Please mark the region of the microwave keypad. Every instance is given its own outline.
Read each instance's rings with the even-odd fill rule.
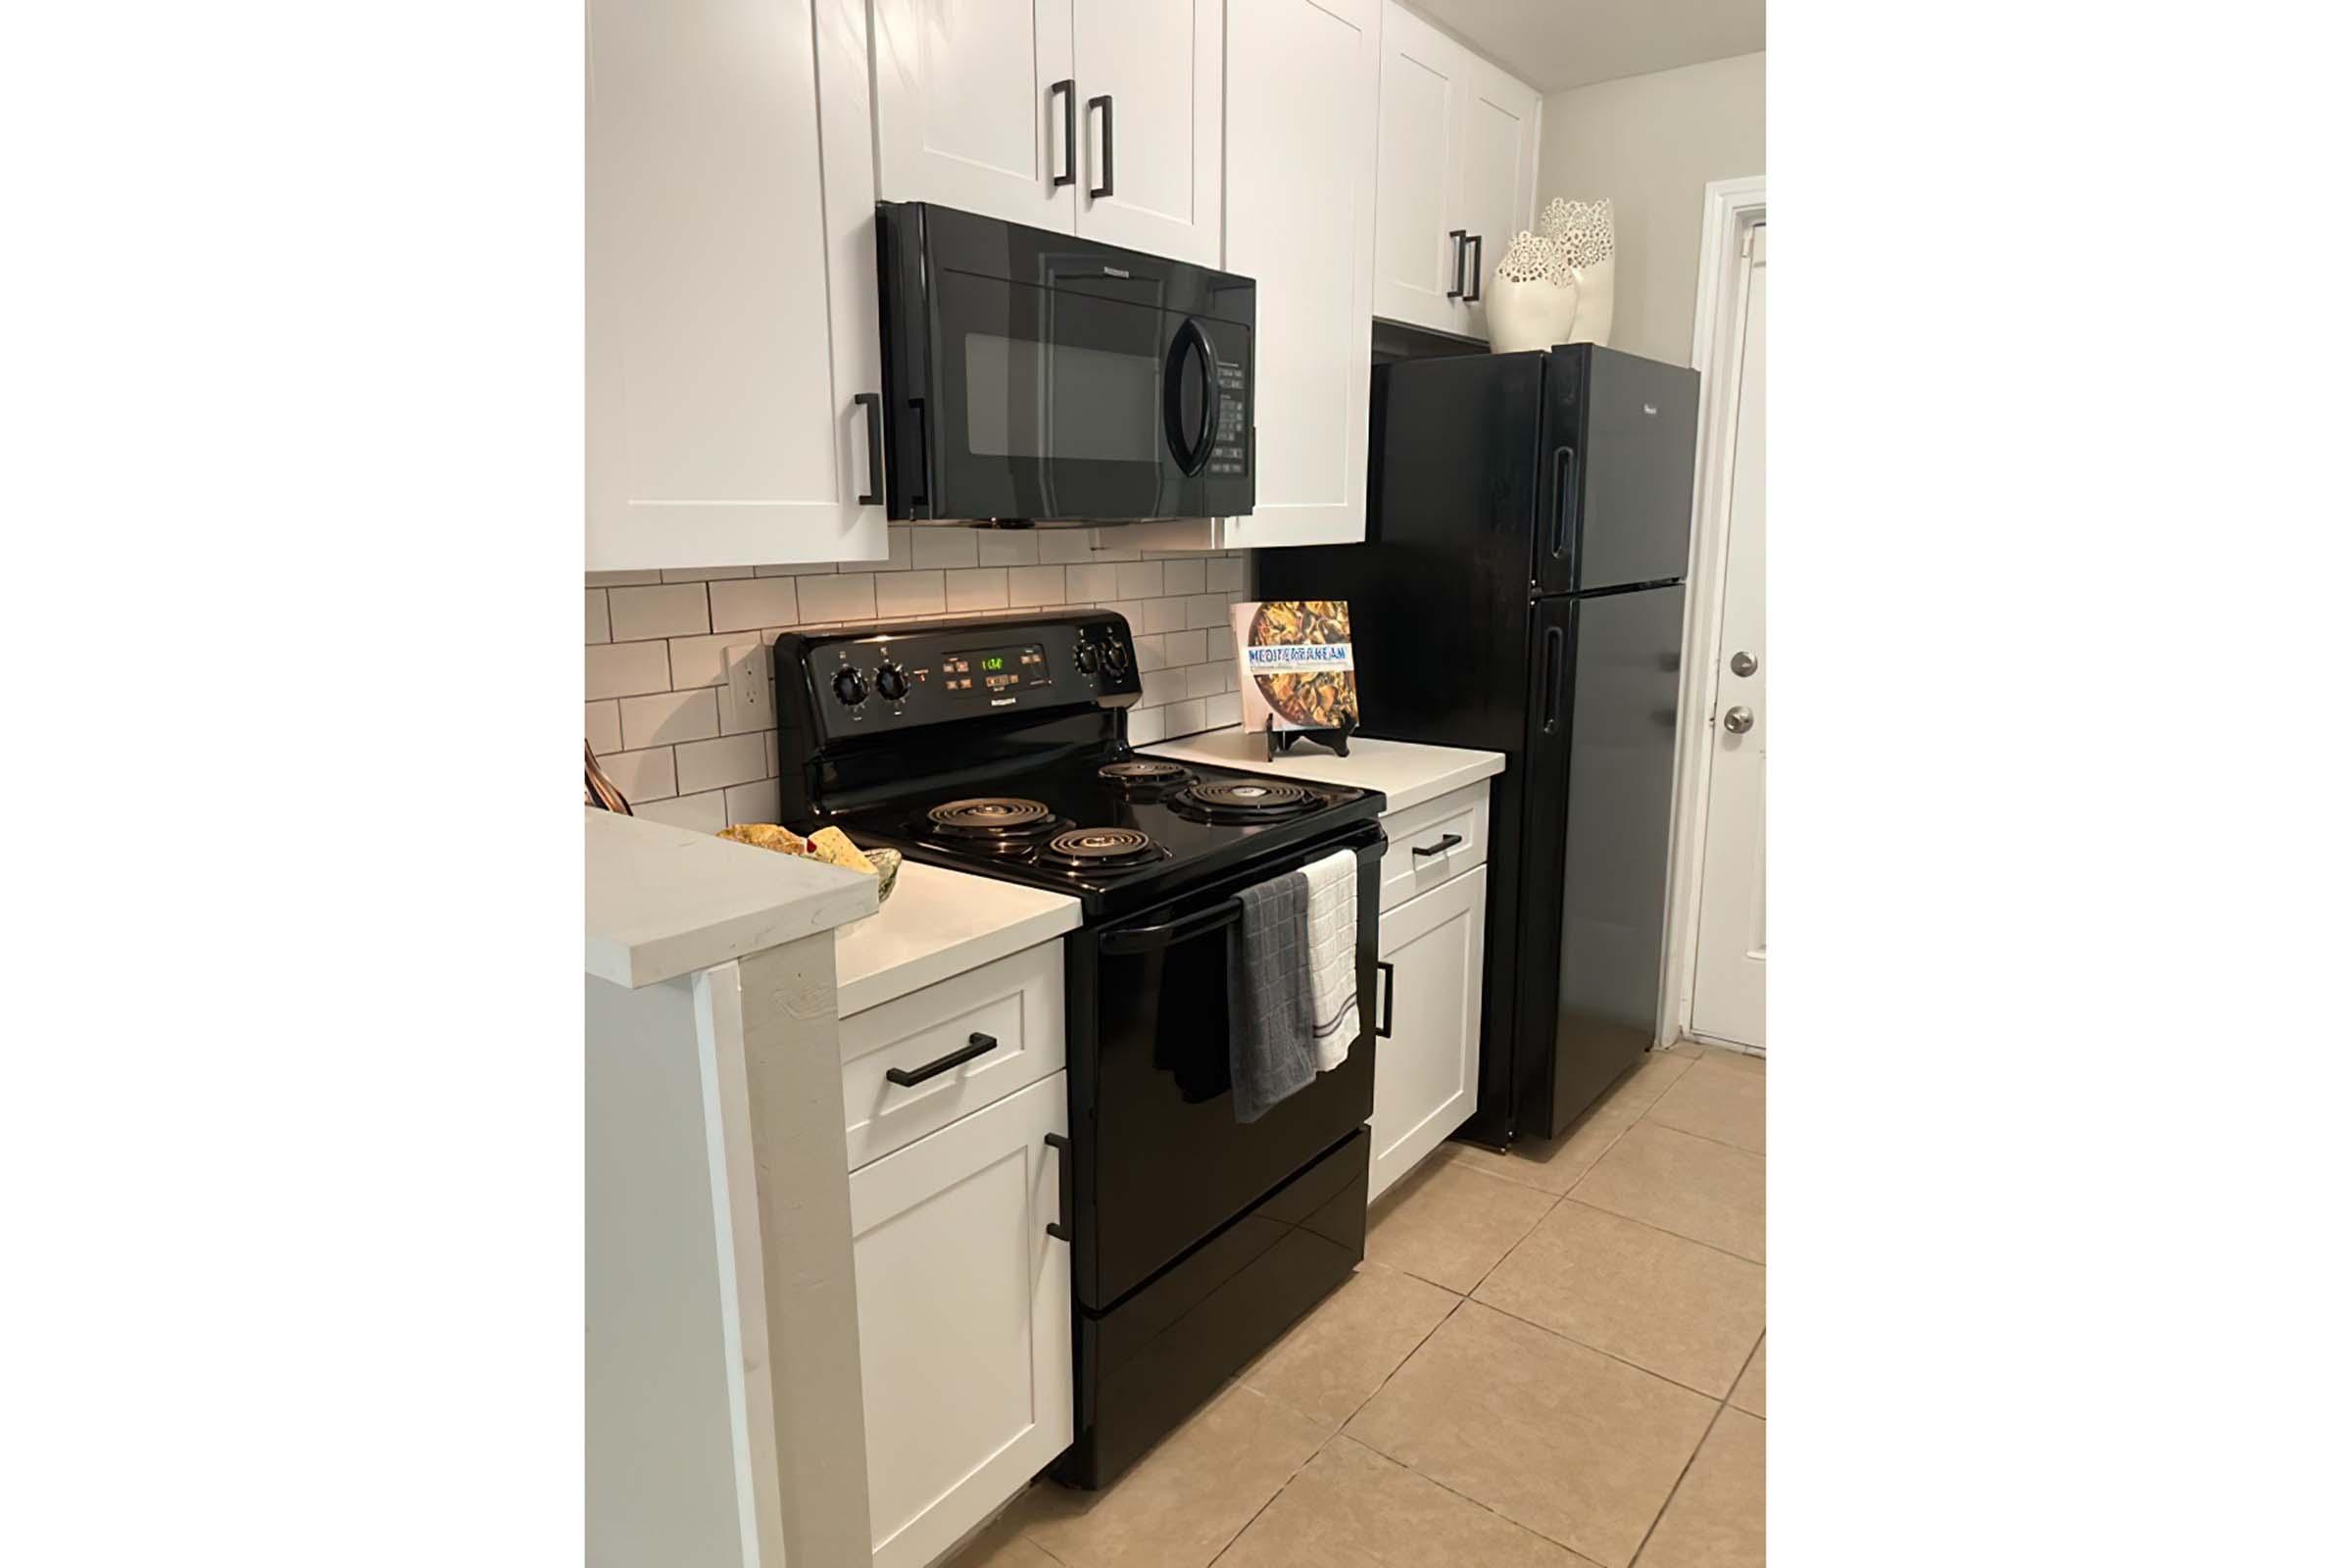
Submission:
[[[1238,475],[1247,471],[1247,447],[1245,425],[1246,368],[1219,360],[1214,368],[1221,395],[1218,417],[1206,469],[1209,473]]]

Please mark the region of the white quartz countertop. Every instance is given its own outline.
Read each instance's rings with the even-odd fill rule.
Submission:
[[[1313,742],[1304,742],[1270,762],[1265,758],[1265,735],[1226,727],[1138,749],[1148,755],[1323,784],[1382,791],[1392,813],[1502,772],[1506,759],[1501,753],[1357,737],[1350,741],[1348,757],[1341,758]]]
[[[803,857],[781,855],[640,817],[586,808],[586,973],[632,989],[662,981],[842,925],[877,908],[876,878]]]
[[[902,866],[893,896],[875,914],[841,928],[836,935],[838,1012],[845,1017],[1078,928],[1082,909],[1073,897],[906,860]]]

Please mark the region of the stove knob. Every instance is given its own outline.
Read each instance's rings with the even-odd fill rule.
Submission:
[[[884,662],[877,668],[874,678],[874,689],[883,698],[893,702],[899,701],[905,698],[909,688],[907,679],[903,669],[894,663]]]
[[[1114,640],[1103,645],[1102,662],[1106,670],[1114,677],[1125,675],[1130,659],[1126,647],[1122,642]]]
[[[833,680],[833,689],[839,701],[845,706],[855,708],[863,702],[867,694],[866,684],[861,674],[855,667],[844,666]]]
[[[1097,671],[1100,661],[1096,645],[1082,640],[1076,645],[1075,658],[1078,667],[1083,673],[1092,674]]]

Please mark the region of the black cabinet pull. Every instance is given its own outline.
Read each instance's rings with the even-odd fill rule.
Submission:
[[[890,1083],[903,1087],[912,1087],[996,1049],[1000,1043],[994,1036],[974,1031],[966,1045],[915,1069],[889,1068],[884,1076]]]
[[[1442,855],[1464,842],[1462,835],[1455,833],[1447,833],[1431,846],[1415,846],[1411,852],[1414,857],[1420,857]]]
[[[881,505],[884,499],[883,445],[881,396],[877,393],[855,394],[854,402],[866,410],[866,431],[870,490],[856,497],[859,506]]]
[[[1469,287],[1463,298],[1465,303],[1477,303],[1484,297],[1481,276],[1483,270],[1483,234],[1469,236],[1467,242],[1468,247],[1475,247],[1475,254],[1469,262]]]
[[[1102,112],[1102,184],[1098,187],[1089,187],[1089,198],[1103,198],[1113,194],[1113,178],[1115,168],[1113,133],[1113,108],[1111,95],[1101,95],[1088,100],[1089,117],[1099,107]]]
[[[1453,270],[1453,281],[1446,296],[1449,299],[1462,298],[1464,290],[1463,270],[1466,254],[1467,230],[1458,229],[1449,231],[1447,236],[1454,247]]]
[[[1375,966],[1381,978],[1381,993],[1378,1016],[1375,1026],[1375,1035],[1380,1038],[1390,1038],[1393,1024],[1394,993],[1394,963],[1386,961],[1378,961]]]
[[[1047,1235],[1067,1243],[1074,1242],[1068,1221],[1072,1205],[1073,1176],[1068,1139],[1060,1134],[1044,1134],[1044,1144],[1056,1152],[1059,1156],[1057,1218],[1048,1223],[1046,1229]]]
[[[1061,97],[1063,153],[1065,161],[1064,172],[1052,175],[1051,184],[1055,188],[1076,183],[1076,107],[1074,79],[1062,79],[1053,83],[1049,90],[1050,101],[1055,94]]]

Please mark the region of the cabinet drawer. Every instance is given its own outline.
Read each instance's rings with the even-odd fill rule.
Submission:
[[[1409,899],[1439,886],[1486,861],[1489,837],[1489,782],[1482,780],[1382,819],[1391,844],[1382,862],[1380,908],[1385,912]],[[1449,835],[1457,841],[1441,850]]]
[[[1065,1064],[1062,944],[1057,940],[1029,949],[846,1018],[839,1024],[849,1168],[856,1169],[1055,1072]],[[893,1068],[909,1075],[989,1041],[985,1049],[909,1086],[895,1083],[887,1076]]]

